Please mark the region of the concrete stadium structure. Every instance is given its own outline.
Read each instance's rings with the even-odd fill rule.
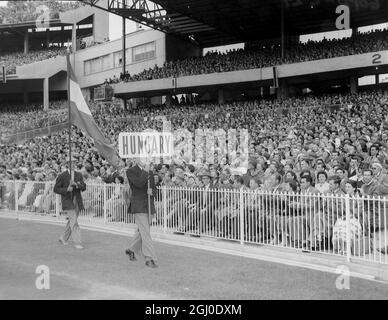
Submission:
[[[86,98],[93,98],[93,89],[103,84],[106,79],[118,77],[123,69],[123,43],[126,49],[125,60],[125,69],[132,75],[155,66],[162,66],[164,62],[191,56],[202,56],[204,45],[219,44],[219,39],[201,43],[183,36],[188,36],[186,28],[177,23],[177,29],[175,33],[154,26],[156,30],[144,30],[127,34],[125,38],[106,42],[109,31],[108,11],[128,18],[130,13],[109,7],[110,1],[100,0],[86,3],[95,6],[84,6],[69,12],[61,13],[59,18],[51,22],[52,28],[44,31],[46,43],[55,42],[63,44],[71,37],[72,49],[71,62]],[[264,68],[163,79],[113,84],[115,97],[124,99],[151,97],[153,103],[170,102],[170,95],[198,93],[201,98],[217,100],[221,103],[233,99],[238,99],[242,95],[255,97],[270,94],[274,81],[274,75],[277,74],[279,86],[277,90],[278,97],[292,96],[306,88],[318,89],[324,87],[338,86],[357,93],[359,78],[369,75],[375,76],[377,86],[379,81],[379,74],[388,73],[388,51],[343,57],[282,65]],[[66,97],[66,59],[63,55],[51,59],[17,67],[16,74],[7,76],[7,83],[0,84],[0,99],[6,100],[15,98],[27,102],[34,98],[43,102],[44,108],[48,108],[50,95]],[[34,22],[24,24],[0,26],[0,30],[9,28],[24,32],[24,38],[20,40],[24,46],[24,52],[28,53],[28,43],[32,41],[43,41],[34,39],[36,33],[33,28]],[[284,42],[298,39],[303,32],[329,30],[327,25],[317,30],[306,24],[295,36],[296,30],[282,36]],[[84,36],[92,38],[96,45],[83,49],[78,48],[77,39]],[[371,24],[372,15],[370,19],[358,18],[355,30],[361,26]],[[192,26],[193,34],[198,37],[195,31],[212,33],[216,31]],[[382,7],[375,18],[380,21],[386,7]],[[256,41],[265,42],[264,35],[258,32]],[[227,38],[222,39],[224,44],[235,42]],[[4,41],[12,40],[1,32]],[[140,20],[131,14],[130,19]],[[286,13],[293,8],[285,7]]]

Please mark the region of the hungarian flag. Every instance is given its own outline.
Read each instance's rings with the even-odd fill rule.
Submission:
[[[120,167],[120,160],[114,146],[109,144],[96,124],[89,108],[82,94],[81,89],[78,83],[70,63],[69,55],[68,53],[67,58],[68,81],[69,83],[68,91],[69,89],[70,110],[71,118],[69,122],[85,132],[89,137],[93,139],[95,145],[100,154],[112,165],[116,168]]]

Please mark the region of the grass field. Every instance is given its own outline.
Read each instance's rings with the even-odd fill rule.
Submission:
[[[148,269],[140,258],[137,262],[130,262],[124,252],[129,239],[127,237],[92,231],[82,230],[85,250],[78,250],[70,246],[61,246],[57,240],[64,227],[24,221],[0,219],[0,299],[373,299],[388,299],[388,285],[355,278],[350,279],[350,290],[336,290],[335,281],[339,275],[262,261],[177,246],[155,243],[159,261],[159,269]],[[38,276],[35,272],[38,265],[47,265],[50,270],[50,290],[36,290],[35,281]]]

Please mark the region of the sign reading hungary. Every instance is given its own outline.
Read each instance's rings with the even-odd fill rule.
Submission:
[[[119,154],[121,158],[129,158],[152,157],[171,157],[173,154],[173,137],[172,133],[160,132],[138,132],[134,133],[119,133]]]

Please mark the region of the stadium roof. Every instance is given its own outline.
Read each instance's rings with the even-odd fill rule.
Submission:
[[[195,41],[202,47],[206,47],[275,38],[279,38],[281,33],[282,0],[155,0],[151,2],[147,0],[108,0],[105,6],[106,1],[100,0],[82,0],[84,2],[101,8],[170,34]],[[351,24],[352,28],[387,22],[388,18],[388,0],[346,0],[283,0],[284,18],[284,29],[286,35],[295,35],[315,33],[335,30],[335,21],[338,16],[335,11],[337,6],[342,3],[348,3],[350,10]]]
[[[14,41],[18,42],[22,41],[20,37],[23,36],[26,29],[33,29],[29,34],[31,41],[33,41],[36,39],[45,39],[47,35],[46,30],[37,28],[36,21],[22,21],[24,22],[14,23],[0,24],[0,39],[5,45],[5,47],[10,44],[10,41]],[[71,29],[60,30],[56,30],[61,27],[71,26],[71,24],[67,22],[63,22],[62,20],[57,18],[48,20],[50,38],[55,39],[59,41],[61,39],[65,41],[71,38],[72,33]],[[77,29],[78,36],[86,36],[92,34],[92,27]],[[76,24],[83,25],[93,24],[92,16],[87,18]]]
[[[36,21],[34,20],[32,21],[25,21],[17,23],[10,23],[0,24],[0,30],[3,29],[7,29],[26,28],[36,28]],[[51,28],[52,27],[65,25],[67,24],[61,23],[60,19],[50,19],[48,22]]]

